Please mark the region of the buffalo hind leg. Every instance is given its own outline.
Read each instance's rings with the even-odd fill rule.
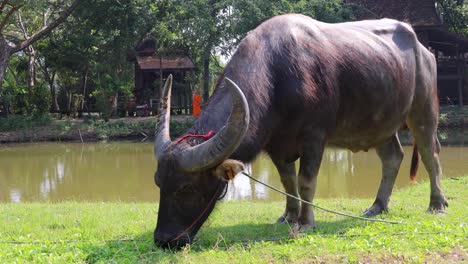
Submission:
[[[408,120],[408,125],[413,135],[423,162],[430,178],[431,191],[430,196],[429,211],[435,213],[441,213],[445,212],[445,207],[448,207],[448,203],[444,196],[440,186],[440,179],[442,174],[439,157],[440,149],[440,144],[437,138],[436,131],[437,117],[427,117],[427,114],[433,114],[432,111],[425,111],[426,116],[422,115],[415,115]],[[426,120],[436,120],[431,122],[426,122]]]
[[[280,175],[281,181],[283,185],[286,192],[296,197],[298,196],[297,185],[297,178],[295,166],[294,162],[288,162],[272,159]],[[277,223],[297,223],[299,214],[300,205],[299,201],[290,197],[286,197],[286,206],[284,214],[277,219]]]
[[[377,147],[376,151],[382,163],[382,176],[381,181],[377,195],[375,200],[372,206],[366,210],[365,209],[364,215],[368,216],[372,216],[377,215],[388,210],[388,205],[389,201],[393,188],[403,157],[403,150],[399,141],[398,135],[396,133],[388,140],[383,144]]]
[[[312,202],[315,194],[317,183],[317,176],[320,166],[325,145],[325,140],[324,133],[314,133],[304,141],[303,152],[300,159],[300,167],[298,181],[299,193],[302,199],[309,202]],[[312,206],[302,203],[298,222],[300,230],[304,230],[315,227],[315,220]]]

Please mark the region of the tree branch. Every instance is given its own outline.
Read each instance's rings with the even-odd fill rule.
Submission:
[[[5,0],[1,3],[0,8],[0,15],[3,11],[3,10],[8,3],[8,0]]]
[[[20,5],[18,6],[12,6],[12,7],[4,17],[0,23],[0,33],[3,30],[8,21],[10,16],[16,11],[23,6]]]
[[[44,77],[48,83],[51,83],[51,79],[48,68],[47,67],[45,63],[43,63],[41,59],[37,59],[39,60],[36,60],[36,64],[37,64],[44,75]]]
[[[26,48],[35,42],[46,36],[48,34],[59,25],[68,18],[68,17],[79,4],[81,0],[76,0],[71,4],[72,5],[62,12],[58,18],[48,25],[32,35],[27,39],[15,46],[11,49],[11,54],[13,54]]]
[[[42,14],[43,20],[43,27],[46,27],[48,23],[48,17],[50,10],[50,8],[49,8]]]
[[[27,39],[28,37],[28,33],[24,25],[21,14],[21,11],[19,11],[17,17],[18,15],[18,22],[21,29],[23,33],[24,38]]]

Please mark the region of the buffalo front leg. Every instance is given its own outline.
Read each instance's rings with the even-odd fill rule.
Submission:
[[[300,167],[298,181],[299,189],[299,193],[302,199],[308,202],[312,202],[314,198],[317,184],[317,176],[321,162],[325,144],[324,135],[320,134],[316,134],[308,139],[304,144],[303,153],[300,160]],[[301,230],[303,230],[315,227],[315,220],[312,206],[306,203],[302,202],[298,223]]]
[[[281,181],[283,185],[286,192],[296,197],[298,196],[297,185],[297,178],[295,166],[294,162],[286,162],[282,160],[278,160],[272,159],[280,175]],[[296,223],[298,220],[300,205],[299,201],[290,197],[286,197],[286,206],[284,214],[277,219],[277,223]]]
[[[404,154],[397,133],[388,140],[382,145],[377,147],[376,151],[382,163],[382,176],[381,181],[377,195],[375,200],[372,206],[366,210],[365,209],[364,215],[368,216],[372,216],[377,215],[388,210],[388,205],[389,201],[393,188]]]

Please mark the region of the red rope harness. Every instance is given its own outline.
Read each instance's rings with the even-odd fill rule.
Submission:
[[[194,137],[197,138],[204,138],[202,139],[207,140],[214,136],[216,133],[213,129],[206,134],[187,134],[183,136],[176,141],[176,145],[177,144],[185,140],[185,139]]]
[[[177,240],[188,233],[194,226],[203,216],[207,211],[215,200],[218,193],[218,188],[206,207],[194,221],[185,229],[181,232],[174,238],[169,242],[172,242]],[[176,145],[177,144],[185,140],[185,139],[193,137],[198,138],[202,138],[205,140],[207,140],[214,136],[216,133],[213,129],[206,134],[186,134],[176,141]]]

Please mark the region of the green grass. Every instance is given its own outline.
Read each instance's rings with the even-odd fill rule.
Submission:
[[[435,263],[468,261],[468,198],[467,193],[468,177],[443,180],[443,187],[450,204],[446,215],[434,215],[426,213],[429,197],[429,187],[427,183],[419,184],[396,192],[392,197],[390,212],[382,216],[383,219],[403,221],[397,225],[361,221],[316,211],[317,229],[296,239],[288,239],[288,226],[273,224],[283,209],[283,202],[221,202],[199,233],[197,243],[178,252],[162,251],[153,245],[152,234],[156,222],[157,205],[148,203],[80,203],[74,202],[50,203],[0,204],[0,263],[22,263],[26,262],[43,263],[157,263],[292,263],[393,262],[417,263],[427,261]],[[339,199],[329,200],[319,199],[315,203],[333,209],[358,214],[373,201],[363,199]],[[35,242],[30,244],[11,244],[4,241]],[[134,241],[116,241],[127,239]]]

